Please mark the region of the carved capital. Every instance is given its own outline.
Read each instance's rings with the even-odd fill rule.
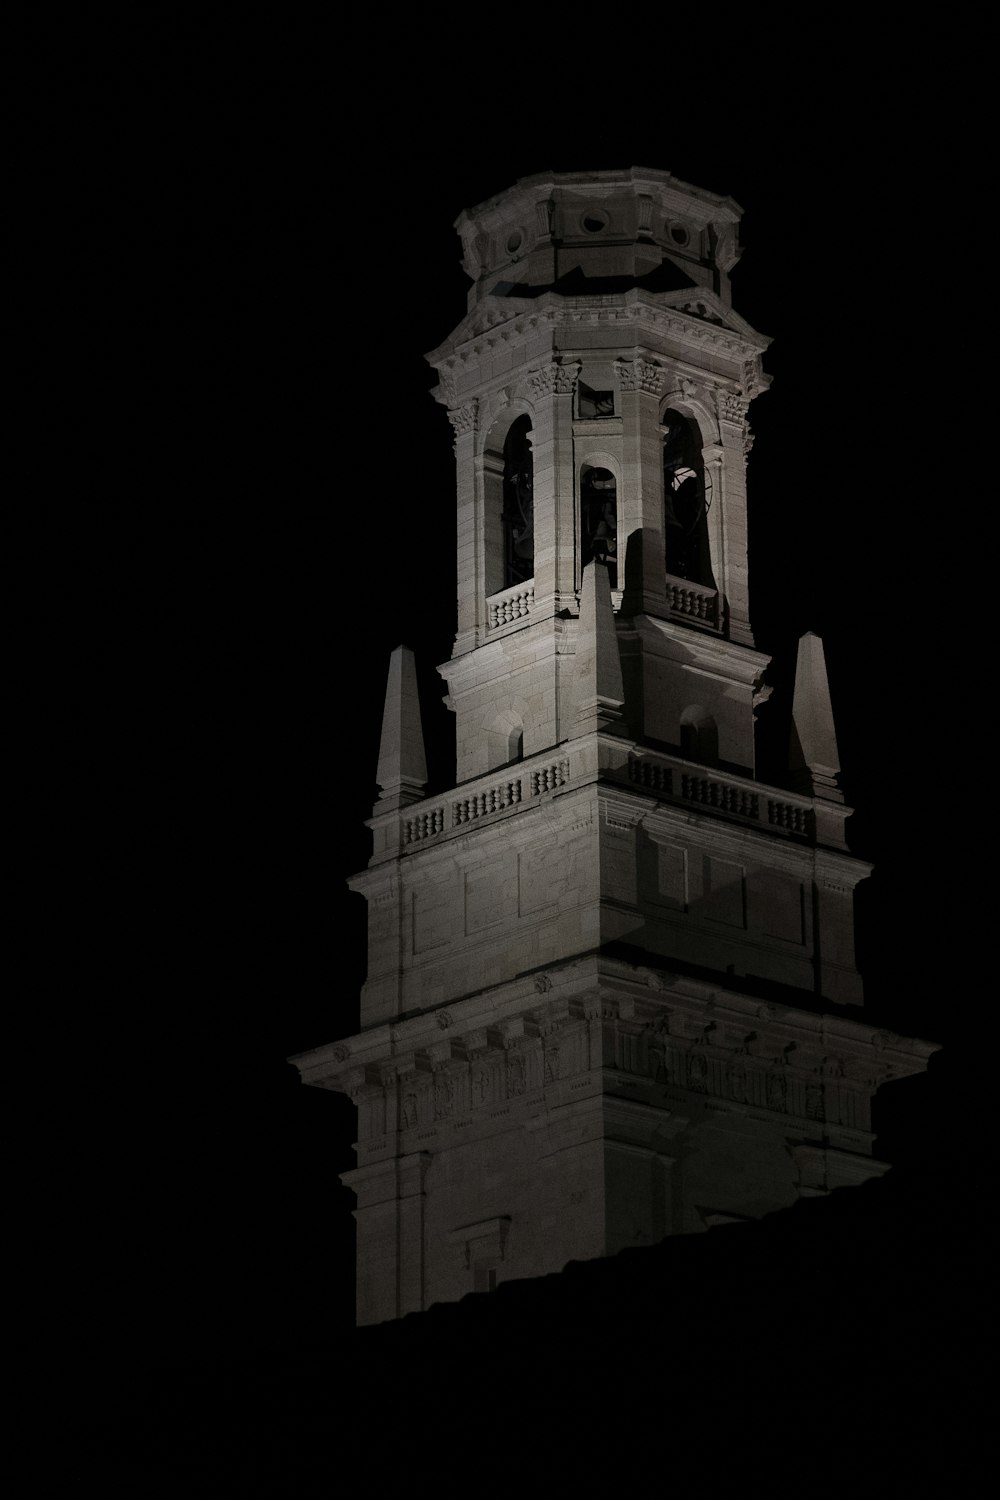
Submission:
[[[449,410],[448,415],[457,437],[478,430],[478,400],[474,399],[461,407]]]
[[[717,408],[719,420],[735,425],[741,426],[745,423],[750,400],[743,392],[721,389],[717,393]]]
[[[580,363],[576,362],[564,365],[553,361],[539,370],[528,373],[528,383],[536,399],[551,395],[572,395],[581,367]]]
[[[641,391],[659,397],[664,391],[667,371],[657,362],[640,356],[630,360],[615,360],[615,369],[622,391],[627,392]]]

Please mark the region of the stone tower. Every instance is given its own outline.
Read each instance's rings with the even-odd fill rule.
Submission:
[[[430,359],[454,427],[457,476],[458,625],[452,658],[441,667],[457,729],[457,786],[430,801],[412,655],[401,647],[390,662],[369,867],[351,882],[368,899],[369,963],[359,1034],[293,1059],[306,1083],[348,1092],[359,1107],[358,1167],[344,1177],[357,1196],[358,1322],[372,1323],[630,1246],[761,1214],[885,1170],[871,1155],[870,1098],[883,1080],[922,1069],[932,1048],[866,1026],[853,943],[853,890],[871,868],[848,852],[834,728],[820,639],[808,634],[799,645],[788,783],[779,789],[755,779],[754,720],[769,659],[754,648],[749,605],[745,479],[750,401],[769,384],[760,362],[768,342],[732,310],[728,275],[738,258],[739,206],[657,170],[536,175],[458,218],[470,288],[467,317]]]

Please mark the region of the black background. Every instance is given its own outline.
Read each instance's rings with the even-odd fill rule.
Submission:
[[[781,756],[796,638],[810,628],[824,637],[855,851],[877,867],[859,899],[859,949],[872,1017],[905,1033],[951,1041],[964,996],[976,990],[965,925],[976,882],[950,851],[950,819],[965,782],[952,757],[962,742],[961,615],[969,603],[968,537],[957,523],[962,485],[944,457],[947,401],[937,288],[950,266],[933,269],[924,247],[932,226],[962,242],[958,210],[940,203],[963,143],[920,112],[921,88],[888,35],[851,46],[834,24],[792,37],[777,23],[638,36],[623,18],[607,48],[566,26],[544,37],[519,24],[471,36],[459,16],[385,28],[300,26],[136,35],[117,53],[97,102],[109,151],[78,152],[91,206],[89,260],[66,339],[82,397],[70,450],[72,485],[52,524],[65,577],[43,577],[39,609],[52,650],[40,697],[58,704],[62,726],[45,747],[56,768],[33,803],[40,871],[31,946],[29,1042],[41,1087],[30,1108],[38,1257],[46,1283],[34,1349],[118,1386],[142,1369],[343,1338],[353,1322],[352,1199],[336,1179],[352,1162],[353,1112],[340,1098],[301,1088],[285,1057],[352,1031],[364,968],[364,903],[344,883],[366,861],[387,653],[402,640],[418,651],[433,791],[454,774],[438,664],[451,653],[455,590],[452,433],[424,358],[464,316],[467,285],[453,222],[460,211],[536,172],[650,165],[734,199],[745,209],[733,307],[774,342],[763,363],[774,384],[750,409],[756,437],[749,468],[751,608],[759,648],[774,655],[775,696],[761,714],[763,769]]]

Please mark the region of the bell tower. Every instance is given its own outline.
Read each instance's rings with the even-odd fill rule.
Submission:
[[[369,866],[351,881],[369,902],[369,963],[359,1034],[295,1058],[305,1083],[347,1091],[359,1106],[358,1166],[344,1178],[357,1194],[358,1322],[375,1322],[585,1258],[767,1212],[885,1170],[872,1156],[870,1098],[884,1079],[922,1070],[933,1047],[866,1026],[853,942],[853,890],[871,868],[847,852],[835,733],[821,642],[809,634],[799,644],[788,781],[780,788],[756,780],[753,713],[769,693],[751,629],[745,512],[750,402],[769,384],[760,362],[768,342],[732,310],[728,275],[738,258],[738,205],[655,170],[535,175],[457,219],[471,289],[465,320],[429,358],[455,431],[458,570],[457,635],[443,673],[456,726],[456,787],[429,800],[413,658],[402,646],[390,661]]]

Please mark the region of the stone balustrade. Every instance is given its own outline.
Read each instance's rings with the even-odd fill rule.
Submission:
[[[488,625],[490,629],[495,629],[526,617],[530,614],[534,598],[534,580],[528,580],[489,597],[486,602]]]
[[[628,781],[665,799],[698,807],[793,838],[812,840],[815,836],[815,819],[811,801],[677,758],[642,750],[629,754]],[[506,811],[570,783],[570,761],[568,756],[549,753],[499,773],[492,773],[428,806],[408,810],[401,820],[401,843],[407,848]]]
[[[403,848],[420,843],[429,838],[505,811],[514,806],[566,785],[570,778],[570,763],[567,756],[550,756],[519,766],[514,773],[509,769],[501,776],[494,773],[431,807],[407,814],[401,821]]]
[[[629,756],[628,777],[636,785],[656,792],[669,799],[689,803],[749,822],[766,825],[769,829],[795,837],[811,839],[815,836],[815,820],[811,802],[807,799],[763,789],[758,785],[706,769],[696,768],[693,763],[670,757],[643,752]]]
[[[666,590],[670,613],[684,621],[717,631],[722,629],[719,593],[715,590],[703,587],[686,580],[666,575]]]

